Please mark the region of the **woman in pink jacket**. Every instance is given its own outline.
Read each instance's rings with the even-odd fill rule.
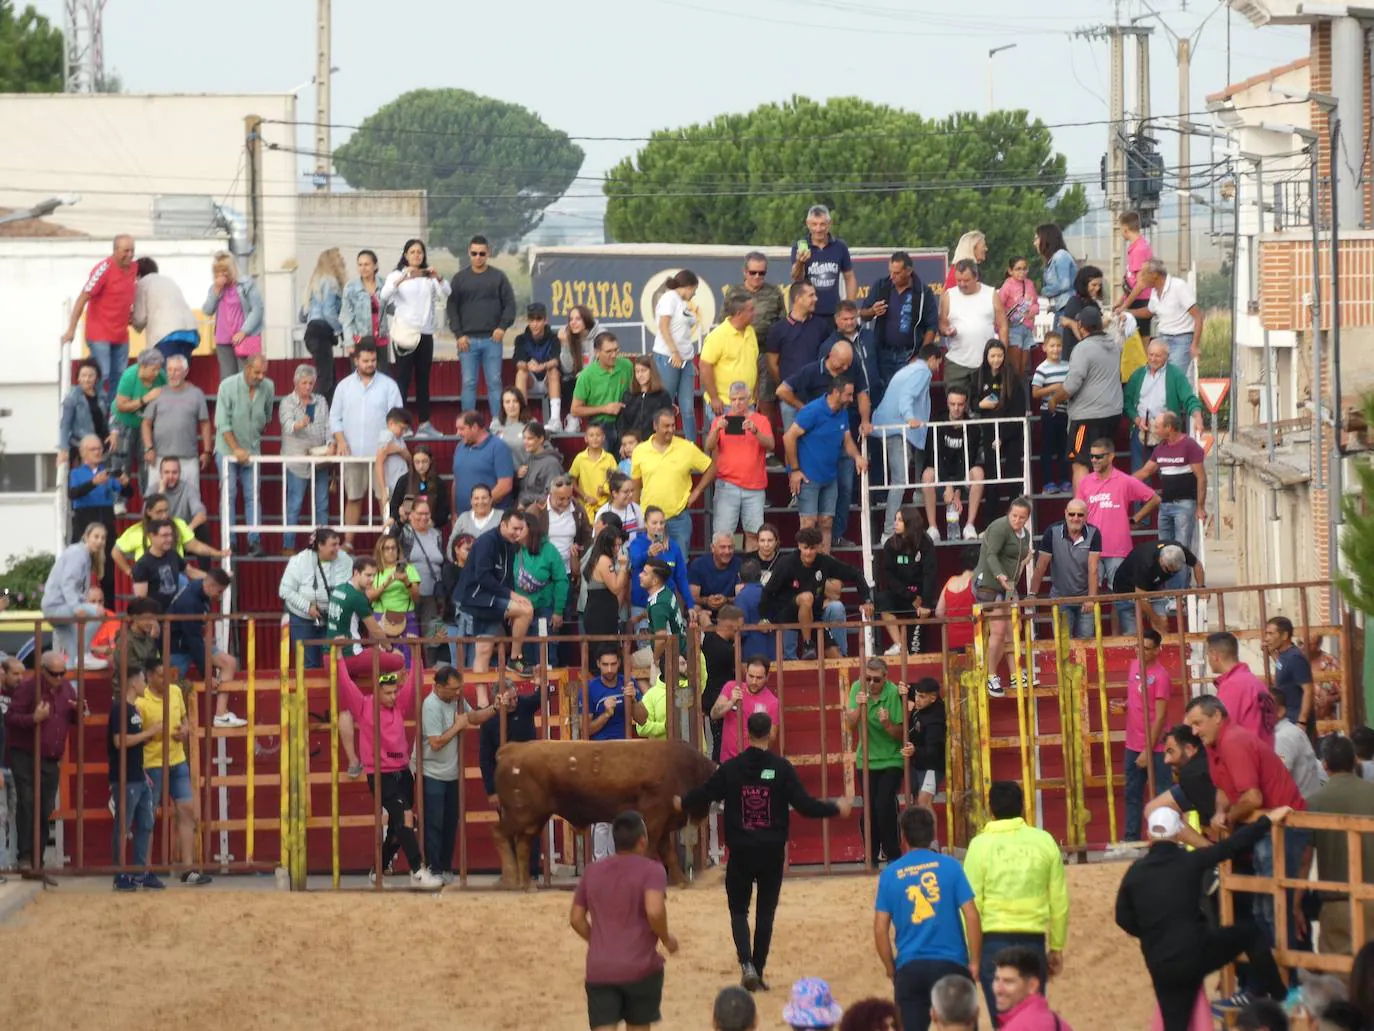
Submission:
[[[398,850],[404,851],[410,870],[411,887],[439,890],[444,882],[424,864],[416,832],[411,824],[414,799],[414,778],[410,768],[411,748],[407,738],[405,720],[422,682],[423,672],[420,664],[414,665],[404,684],[399,683],[402,674],[395,672],[380,673],[375,698],[363,694],[343,662],[336,664],[340,705],[351,713],[359,731],[359,752],[370,789],[380,800],[386,815],[387,829],[382,848],[382,868],[388,868]],[[381,872],[373,869],[369,879],[374,883]],[[380,757],[373,752],[377,738],[380,742]]]

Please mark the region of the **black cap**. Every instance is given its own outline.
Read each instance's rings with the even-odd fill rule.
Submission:
[[[1081,327],[1091,333],[1100,332],[1103,328],[1103,320],[1101,310],[1095,306],[1090,306],[1082,309],[1077,317],[1077,321]]]
[[[547,319],[547,310],[545,304],[536,302],[532,303],[527,306],[526,315],[527,319]]]

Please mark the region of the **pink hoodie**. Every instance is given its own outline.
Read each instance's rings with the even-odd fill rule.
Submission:
[[[376,705],[380,718],[380,738],[382,753],[381,771],[386,774],[408,768],[411,754],[406,735],[405,720],[412,705],[423,674],[420,665],[412,667],[409,678],[398,690],[395,707]],[[374,742],[374,702],[371,696],[363,694],[348,672],[343,662],[336,664],[338,676],[338,688],[340,704],[351,712],[357,725],[359,742],[359,756],[366,773],[376,774],[377,770],[373,752]]]

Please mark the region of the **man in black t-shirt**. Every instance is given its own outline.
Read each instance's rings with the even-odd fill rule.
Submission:
[[[781,624],[800,623],[799,630],[787,630],[784,635],[784,659],[798,658],[798,639],[800,635],[800,658],[816,658],[814,627],[817,622],[842,623],[844,616],[843,603],[825,601],[825,581],[832,578],[857,588],[864,617],[871,620],[870,588],[861,570],[820,552],[821,533],[815,526],[799,529],[795,536],[797,550],[784,555],[762,593],[761,606],[762,614],[769,622]]]
[[[709,713],[718,698],[724,684],[738,678],[736,668],[736,640],[745,622],[744,612],[737,605],[727,604],[719,609],[714,627],[702,636],[702,652],[705,660],[706,674],[701,696],[704,713]],[[719,762],[723,720],[708,720],[711,736],[712,761]]]
[[[180,579],[183,573],[190,579],[204,579],[205,572],[194,566],[188,566],[175,549],[174,527],[171,521],[161,520],[152,523],[148,528],[148,549],[134,566],[132,572],[134,596],[151,598],[157,602],[161,612],[166,612],[180,589]]]
[[[952,505],[962,514],[964,509],[962,481],[971,481],[967,487],[968,502],[961,532],[957,522],[947,527],[948,539],[977,539],[975,525],[984,491],[982,482],[985,476],[982,456],[977,451],[978,432],[969,418],[967,387],[953,386],[947,389],[947,421],[956,425],[939,425],[927,437],[928,455],[921,482],[929,484],[944,483],[940,502],[948,509]],[[939,540],[936,517],[936,490],[928,486],[924,492],[928,531],[932,539]]]
[[[154,802],[152,789],[144,770],[142,746],[162,733],[161,722],[145,727],[135,704],[146,688],[146,667],[130,668],[123,693],[115,697],[107,728],[108,774],[114,812],[112,839],[112,863],[140,868],[140,875],[121,873],[114,875],[113,885],[116,891],[133,892],[139,888],[162,889],[165,885],[149,869],[151,839],[154,826]],[[120,858],[126,835],[132,833],[132,852],[125,851],[122,864]],[[160,667],[160,660],[149,660],[153,668]],[[121,794],[121,754],[124,787]]]

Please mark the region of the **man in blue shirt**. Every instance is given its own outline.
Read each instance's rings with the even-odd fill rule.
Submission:
[[[192,663],[213,690],[223,681],[232,681],[238,672],[238,664],[233,656],[213,646],[207,661],[203,622],[198,621],[170,621],[169,631],[171,651],[170,661],[182,678],[186,678]],[[167,615],[202,617],[219,608],[221,599],[231,583],[231,576],[222,569],[215,568],[208,571],[204,579],[187,581],[168,604]],[[219,728],[234,728],[246,726],[247,721],[229,710],[230,694],[217,691],[217,707],[214,725]]]
[[[649,716],[641,698],[641,693],[632,678],[627,682],[620,672],[621,658],[617,651],[605,651],[597,660],[598,676],[588,682],[586,698],[589,721],[586,728],[588,739],[598,741],[626,740],[625,710],[631,710],[635,723],[645,723]],[[601,859],[615,852],[610,824],[598,823],[593,825],[593,862]]]
[[[838,376],[852,382],[851,367],[853,363],[853,350],[847,342],[841,341],[830,348],[825,355],[817,360],[810,361],[787,376],[777,387],[776,396],[782,415],[784,430],[790,428],[800,409],[810,402],[822,397],[829,391],[832,380]],[[788,466],[788,472],[794,467]]]
[[[800,528],[818,527],[822,536],[820,552],[829,554],[837,487],[838,470],[841,456],[846,455],[854,461],[857,471],[866,472],[868,463],[860,455],[849,429],[847,408],[853,402],[854,386],[847,380],[837,377],[832,380],[827,394],[804,406],[784,436],[784,442],[792,494],[798,498]]]
[[[801,283],[792,287],[791,308],[787,317],[776,322],[769,328],[764,345],[768,367],[774,383],[781,383],[817,360],[818,349],[830,332],[829,322],[815,317],[816,291],[809,283]],[[784,404],[780,406],[784,430],[790,426],[796,410]]]
[[[687,576],[694,603],[710,611],[713,616],[717,615],[721,608],[733,600],[740,583],[739,573],[741,561],[734,551],[734,540],[732,534],[721,532],[713,535],[710,552],[694,559],[688,564]]]
[[[822,345],[818,353],[823,360],[843,343],[852,351],[850,371],[856,384],[856,400],[849,412],[850,430],[856,437],[856,442],[872,432],[872,413],[883,397],[883,382],[880,378],[877,351],[871,331],[860,326],[859,305],[848,298],[840,302],[835,316],[836,330]],[[857,547],[845,538],[850,516],[855,484],[855,468],[847,458],[841,457],[835,512],[835,542],[837,547]]]
[[[458,421],[458,431],[464,443],[455,450],[453,460],[453,512],[455,517],[470,509],[470,497],[473,487],[481,484],[490,487],[494,507],[505,508],[513,488],[515,468],[510,451],[503,441],[492,436],[485,427],[478,412],[472,410],[463,412]]]
[[[899,250],[890,257],[889,275],[876,283],[869,295],[873,300],[871,307],[860,310],[860,318],[873,319],[873,332],[877,346],[880,378],[884,385],[889,384],[892,378],[925,345],[935,343],[939,330],[939,304],[932,290],[915,275],[910,254]]]
[[[885,463],[889,488],[885,508],[883,540],[893,533],[896,515],[902,505],[907,485],[921,480],[925,465],[926,424],[930,421],[931,409],[930,386],[943,358],[943,351],[937,344],[925,344],[913,359],[892,377],[882,401],[874,410],[873,422],[884,441]]]
[[[834,317],[841,299],[841,280],[844,287],[844,297],[852,299],[858,296],[857,282],[849,249],[843,240],[830,234],[831,218],[827,207],[818,204],[810,207],[806,220],[808,238],[793,245],[791,256],[791,279],[793,283],[809,282],[817,292],[816,315],[827,323],[827,331],[833,327]]]
[[[945,975],[971,976],[976,980],[981,961],[981,924],[972,889],[958,861],[930,849],[935,837],[934,815],[928,808],[912,807],[902,812],[899,822],[903,840],[903,857],[887,866],[879,876],[875,907],[875,945],[888,977],[893,980],[895,999],[905,1028],[920,1028],[929,1025],[932,986]]]

